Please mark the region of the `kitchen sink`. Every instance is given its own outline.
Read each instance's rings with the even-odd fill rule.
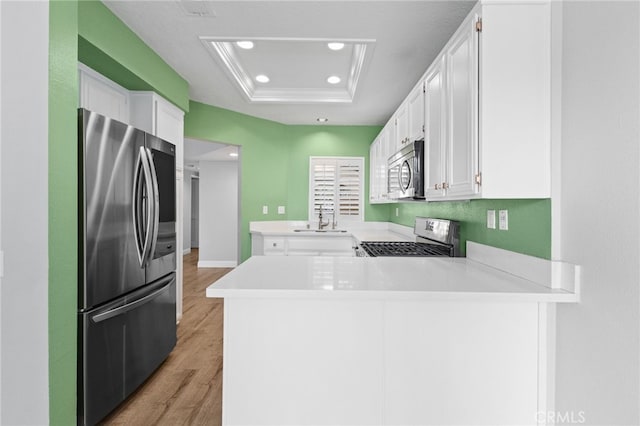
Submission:
[[[294,232],[318,233],[344,233],[348,232],[346,230],[332,229],[294,229]]]

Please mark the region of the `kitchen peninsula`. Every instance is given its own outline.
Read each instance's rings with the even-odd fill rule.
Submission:
[[[549,261],[469,242],[466,258],[375,258],[303,256],[254,256],[207,289],[207,297],[224,298],[223,424],[307,424],[504,424],[537,424],[537,413],[546,411],[546,397],[552,375],[546,366],[554,350],[548,331],[546,311],[555,303],[574,303],[579,301],[579,268],[565,263]]]

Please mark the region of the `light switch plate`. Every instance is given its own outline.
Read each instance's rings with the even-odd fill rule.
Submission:
[[[500,210],[499,213],[499,229],[502,230],[508,230],[508,210]]]
[[[496,214],[495,210],[487,210],[487,228],[491,229],[495,229],[496,227]]]
[[[268,207],[269,206],[265,205],[262,207],[262,211],[263,215],[267,215],[268,213]]]
[[[278,206],[278,214],[281,215],[285,214],[285,206]]]

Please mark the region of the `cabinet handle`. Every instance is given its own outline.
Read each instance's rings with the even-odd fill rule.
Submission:
[[[444,182],[442,184],[442,188],[444,189],[448,189],[449,187],[448,183]]]
[[[435,184],[434,187],[435,190],[439,190],[440,188],[439,189],[439,184]]]

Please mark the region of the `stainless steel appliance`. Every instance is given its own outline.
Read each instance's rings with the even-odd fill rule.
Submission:
[[[166,358],[176,344],[176,254],[175,147],[170,143],[120,122],[84,109],[79,109],[79,193],[79,215],[78,366],[78,424],[96,424],[149,377]]]
[[[424,180],[424,140],[417,140],[402,148],[402,149],[390,157],[388,161],[388,190],[389,196],[393,199],[425,199]]]
[[[359,247],[356,248],[356,256],[367,257],[392,256],[411,256],[415,257],[440,256],[456,257],[460,256],[459,239],[459,222],[450,220],[416,217],[414,226],[415,242],[408,241],[404,242],[391,241],[369,241],[361,242]]]

